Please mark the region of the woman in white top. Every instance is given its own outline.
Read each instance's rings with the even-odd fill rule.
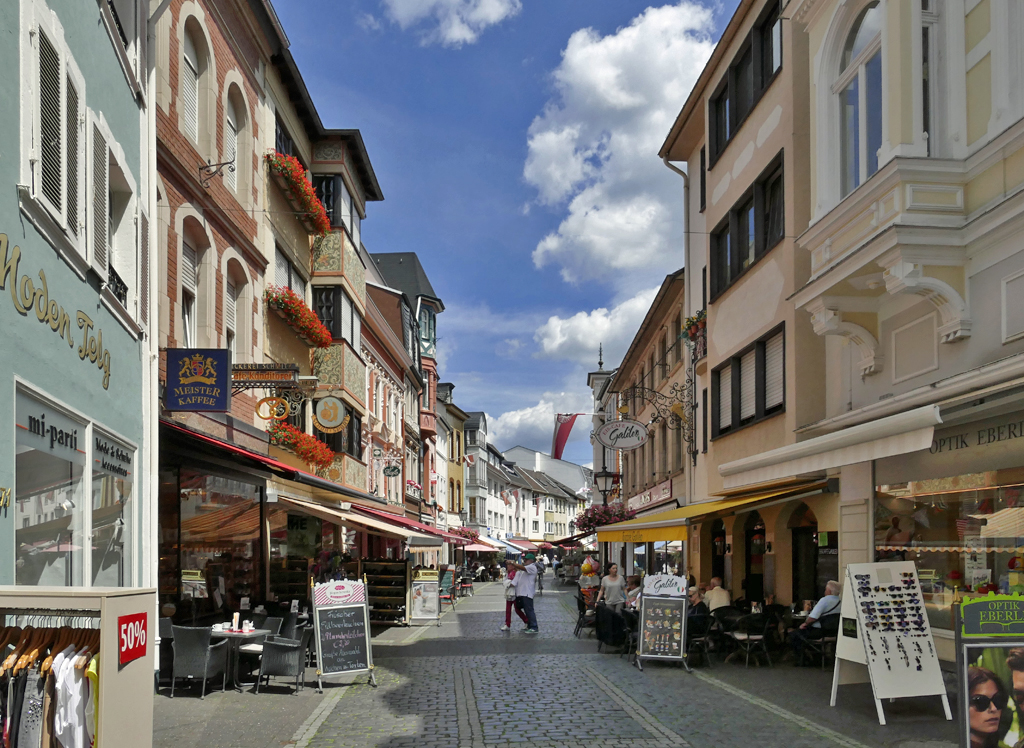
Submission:
[[[625,589],[626,583],[624,578],[618,574],[618,566],[612,563],[609,568],[608,573],[601,581],[600,590],[597,597],[597,603],[602,600],[617,613],[621,611],[626,600],[625,593]]]

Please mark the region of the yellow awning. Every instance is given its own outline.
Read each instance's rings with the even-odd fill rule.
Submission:
[[[828,486],[826,481],[795,488],[791,486],[772,491],[765,491],[744,496],[694,504],[654,515],[635,519],[598,528],[597,533],[599,542],[625,542],[638,543],[683,540],[687,539],[687,521],[722,512],[730,512],[749,505],[790,496],[804,495],[823,490]]]

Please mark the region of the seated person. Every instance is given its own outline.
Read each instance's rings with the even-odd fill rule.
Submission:
[[[689,587],[689,605],[688,616],[710,616],[710,611],[708,606],[704,600],[704,596],[696,586]]]
[[[638,575],[634,575],[627,578],[626,599],[626,606],[635,609],[639,607],[641,588],[641,579]]]
[[[710,580],[709,588],[703,598],[710,612],[720,607],[731,605],[731,596],[728,590],[722,588],[722,581],[720,577],[715,577]]]
[[[831,580],[825,586],[825,596],[820,599],[808,616],[806,621],[790,632],[790,641],[793,647],[797,663],[801,662],[804,648],[808,639],[820,639],[823,634],[820,621],[825,616],[839,614],[841,603],[840,597],[841,585],[837,580]]]

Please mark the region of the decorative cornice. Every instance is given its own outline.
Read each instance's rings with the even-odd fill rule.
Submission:
[[[946,282],[925,275],[920,257],[909,257],[898,250],[878,260],[884,268],[883,276],[887,291],[893,295],[903,293],[917,295],[929,301],[940,312],[941,322],[938,332],[942,343],[956,342],[970,336],[972,323],[967,304],[963,297]]]
[[[861,355],[858,364],[862,378],[881,372],[883,365],[883,357],[879,350],[878,341],[867,329],[859,325],[843,320],[841,311],[825,306],[824,300],[820,298],[808,305],[814,332],[819,335],[838,335],[846,338],[855,345]]]

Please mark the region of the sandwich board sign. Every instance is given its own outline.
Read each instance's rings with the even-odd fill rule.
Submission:
[[[947,720],[953,720],[924,603],[920,581],[914,562],[848,564],[841,602],[841,622],[838,635],[830,705],[835,707],[839,685],[870,682],[880,725],[886,724],[882,700],[923,696],[940,696]]]
[[[322,677],[335,675],[369,673],[369,684],[376,686],[373,670],[372,651],[366,589],[365,583],[354,581],[333,581],[313,586],[313,613],[316,641],[318,691],[323,692]]]
[[[643,671],[643,659],[680,662],[686,670],[690,670],[686,658],[686,631],[688,607],[685,578],[672,575],[646,575],[640,599],[639,635],[636,658],[637,667]]]

